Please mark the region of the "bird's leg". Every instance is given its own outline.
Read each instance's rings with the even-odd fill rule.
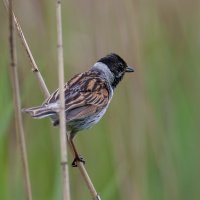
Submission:
[[[69,137],[69,142],[71,146],[74,153],[74,159],[72,163],[72,167],[77,167],[77,162],[83,162],[81,163],[85,164],[85,159],[84,161],[83,157],[81,157],[78,153],[73,141],[73,138],[71,137]]]

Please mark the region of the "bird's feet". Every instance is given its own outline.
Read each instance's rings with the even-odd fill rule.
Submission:
[[[77,167],[77,162],[83,162],[81,163],[85,164],[85,160],[84,159],[81,155],[77,155],[74,159],[72,163],[72,167]]]

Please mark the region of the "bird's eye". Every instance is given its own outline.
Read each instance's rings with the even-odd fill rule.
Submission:
[[[123,72],[125,69],[123,64],[121,63],[119,63],[118,68],[120,72]]]

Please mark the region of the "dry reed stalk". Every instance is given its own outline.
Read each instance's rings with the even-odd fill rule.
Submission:
[[[63,192],[63,199],[68,199],[70,198],[69,189],[69,179],[67,163],[67,136],[67,132],[65,124],[65,107],[64,86],[64,68],[63,53],[62,34],[62,30],[61,9],[61,0],[56,0],[56,8],[57,26],[58,44],[57,42],[58,56],[59,77],[60,103],[60,111],[59,115],[60,119],[60,133],[61,153],[61,157],[63,176],[63,190],[67,190]],[[82,175],[90,192],[91,192],[92,198],[95,200],[100,199],[85,168],[83,164],[84,163],[78,162],[77,164]],[[67,186],[67,182],[68,184],[68,189]]]
[[[63,200],[70,200],[70,195],[69,178],[68,161],[67,163],[68,157],[67,143],[67,139],[66,132],[67,134],[66,128],[65,121],[65,106],[64,77],[64,69],[63,50],[62,33],[62,29],[61,10],[61,0],[56,0],[56,10],[57,30],[57,45],[58,63],[59,87],[60,109],[59,113],[60,137],[61,158],[62,175],[63,183]]]
[[[101,200],[101,199],[98,193],[97,193],[95,188],[90,178],[84,165],[82,162],[77,162],[77,167],[78,167],[83,178],[85,182],[87,187],[88,187],[88,189],[90,192],[93,200]],[[69,140],[67,140],[71,151],[74,156],[74,153],[72,145]],[[68,136],[70,133],[69,131]]]
[[[20,150],[20,154],[22,162],[22,166],[23,170],[22,169],[23,174],[24,188],[25,195],[27,200],[32,200],[32,196],[30,180],[29,173],[28,163],[26,146],[25,141],[23,125],[21,111],[21,101],[20,96],[19,85],[17,67],[17,62],[16,51],[14,29],[13,18],[12,14],[13,2],[12,0],[9,0],[9,31],[10,35],[9,36],[10,54],[10,58],[11,64],[10,63],[11,70],[10,70],[12,85],[12,90],[14,102],[15,112],[15,120],[17,136],[18,143]]]
[[[84,180],[91,194],[93,200],[101,200],[101,199],[98,193],[97,193],[95,188],[87,172],[83,163],[81,162],[77,162],[77,165]]]
[[[32,67],[32,71],[35,75],[41,89],[41,90],[44,94],[45,98],[48,98],[50,94],[40,72],[36,63],[34,59],[30,49],[24,35],[21,27],[13,11],[12,13],[13,17],[16,28],[17,31],[27,54],[30,61]],[[7,9],[8,9],[8,1],[6,0],[4,0],[4,4]]]
[[[24,46],[31,63],[33,72],[35,72],[36,77],[40,87],[43,93],[46,98],[49,97],[50,94],[42,76],[40,73],[35,61],[33,57],[29,47],[27,43],[24,35],[20,25],[14,13],[13,14],[14,22],[19,36],[22,41],[23,46]],[[78,167],[85,182],[88,188],[91,193],[92,198],[95,200],[100,200],[100,197],[96,191],[92,182],[86,170],[84,165],[83,164],[78,162]],[[4,1],[4,3],[7,9],[8,9],[8,2],[5,0]]]

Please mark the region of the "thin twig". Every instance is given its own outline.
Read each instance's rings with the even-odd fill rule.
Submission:
[[[83,163],[81,162],[77,162],[78,167],[83,178],[90,192],[93,199],[94,200],[101,200],[100,195],[97,193],[95,188],[89,176]]]
[[[11,68],[10,72],[11,74],[12,88],[14,102],[15,108],[15,118],[17,137],[18,141],[20,150],[20,154],[22,162],[23,174],[24,185],[25,195],[27,200],[32,200],[31,186],[30,181],[28,163],[26,146],[25,141],[23,125],[21,111],[21,104],[19,86],[18,76],[17,67],[16,48],[15,43],[14,27],[12,13],[12,9],[13,5],[12,0],[9,0],[9,30],[10,34],[9,38],[10,52],[10,57],[11,65],[10,63]]]
[[[81,174],[84,179],[85,182],[92,196],[93,200],[100,200],[100,197],[96,191],[96,190],[87,172],[83,163],[81,162],[77,162],[77,164],[79,168]]]
[[[35,74],[37,81],[38,79],[39,85],[41,89],[44,94],[45,98],[48,98],[50,94],[40,72],[36,63],[34,59],[30,49],[24,35],[21,27],[18,21],[18,20],[15,15],[13,11],[12,13],[13,17],[17,32],[18,32],[19,36],[21,39],[23,45],[30,61],[32,68],[32,72]],[[6,0],[4,0],[4,4],[7,9],[8,9],[8,1]]]
[[[39,71],[39,70],[36,64],[34,64],[35,62],[33,58],[32,54],[29,48],[22,30],[20,25],[16,17],[13,12],[13,14],[14,22],[16,26],[17,30],[19,34],[18,34],[20,38],[21,39],[30,60],[34,72],[38,72],[36,74],[38,82],[43,93],[46,98],[49,97],[49,92],[46,86],[43,78]],[[93,199],[98,200],[100,200],[100,196],[98,195],[86,170],[84,165],[82,163],[78,163],[78,167],[85,182],[88,188],[91,193]],[[4,0],[4,4],[8,9],[6,0]]]
[[[101,200],[101,199],[98,193],[97,193],[95,188],[90,178],[84,165],[82,162],[77,162],[77,167],[78,167],[83,178],[88,188],[88,189],[90,192],[93,200]],[[73,149],[68,139],[68,143],[72,153],[73,155]]]
[[[65,124],[65,110],[64,81],[64,71],[63,52],[62,35],[62,31],[61,12],[61,0],[56,0],[56,6],[57,24],[58,44],[57,43],[58,55],[59,77],[60,103],[60,111],[59,115],[60,119],[60,127],[61,157],[63,165],[62,171],[63,169],[63,179],[65,178],[66,180],[62,180],[64,181],[64,188],[62,189],[66,189],[67,180],[67,154],[67,142],[65,141],[69,141],[66,138],[67,134],[67,132]],[[92,198],[95,200],[99,199],[98,195],[86,170],[83,164],[84,163],[78,162],[77,164],[82,175],[90,192],[91,192]],[[64,193],[64,195],[68,195],[65,192]],[[64,198],[62,199],[66,199],[68,198]]]
[[[60,128],[60,138],[61,156],[61,160],[62,166],[61,164],[62,169],[63,189],[63,200],[70,200],[69,176],[68,163],[67,165],[68,156],[66,130],[65,121],[65,109],[64,80],[64,67],[63,54],[62,29],[61,10],[61,0],[56,0],[56,9],[57,29],[57,46],[58,62],[59,82],[59,86],[60,110],[59,114]]]

